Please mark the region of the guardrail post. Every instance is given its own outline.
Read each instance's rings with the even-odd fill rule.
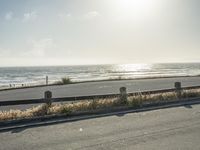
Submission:
[[[120,100],[122,104],[125,104],[127,101],[127,94],[126,87],[121,87],[120,90]]]
[[[46,85],[48,85],[48,76],[46,76]]]
[[[52,103],[52,99],[51,101],[52,96],[52,92],[50,91],[45,91],[44,96],[46,104],[50,107]]]
[[[178,98],[182,97],[181,96],[182,91],[181,82],[175,82],[175,91],[177,95]]]

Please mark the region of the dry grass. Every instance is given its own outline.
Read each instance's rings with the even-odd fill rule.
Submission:
[[[22,111],[20,110],[0,111],[0,121],[7,120],[11,120],[21,118],[29,118],[39,116],[60,114],[64,114],[69,115],[74,112],[87,111],[92,110],[109,108],[119,106],[125,106],[134,107],[132,108],[140,107],[144,104],[158,103],[162,102],[166,102],[171,101],[179,99],[178,98],[175,92],[167,92],[165,93],[153,94],[149,94],[141,95],[143,94],[138,94],[134,96],[129,96],[126,104],[121,104],[121,102],[118,98],[114,97],[116,98],[111,97],[106,99],[101,99],[87,100],[70,103],[60,104],[54,104],[50,107],[49,107],[45,104]],[[182,93],[181,97],[183,98],[187,98],[200,97],[200,89],[195,89],[197,90],[186,90],[182,91]]]
[[[93,110],[104,108],[108,108],[116,106],[119,106],[120,104],[120,100],[117,98],[110,98],[106,99],[101,99],[81,101],[69,104],[60,104],[52,105],[52,107],[51,107],[49,112],[51,113],[49,114],[60,114],[64,113],[68,114],[72,112],[82,111]]]
[[[177,100],[178,98],[175,92],[166,92],[168,93],[156,94],[147,94],[145,95],[139,94],[135,96],[132,96],[128,98],[128,106],[135,107],[140,107],[144,104],[157,103],[165,101],[167,102],[168,101]]]
[[[18,110],[1,111],[0,112],[0,121],[5,120],[11,120],[19,118],[27,118],[39,116],[43,116],[47,114],[48,110],[48,106],[45,104],[41,105],[39,105],[39,106],[28,109],[24,111]]]

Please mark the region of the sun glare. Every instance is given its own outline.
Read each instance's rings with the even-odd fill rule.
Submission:
[[[117,3],[117,10],[121,19],[142,19],[149,16],[154,15],[157,8],[156,7],[157,3],[156,0],[118,0]]]
[[[119,65],[117,66],[118,68],[117,69],[125,71],[131,71],[129,72],[135,71],[150,70],[152,66],[151,64],[127,64],[123,65]]]

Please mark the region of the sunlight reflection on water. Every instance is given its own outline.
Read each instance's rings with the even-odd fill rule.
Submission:
[[[53,83],[59,80],[63,77],[69,77],[73,81],[83,81],[96,80],[119,79],[127,79],[146,78],[159,77],[182,76],[193,76],[200,75],[200,63],[172,63],[170,64],[130,64],[108,65],[96,65],[74,66],[57,66],[35,67],[8,67],[0,68],[0,86],[9,86],[9,84],[14,84],[18,85],[27,84],[45,84],[45,76],[48,75],[49,79],[49,83]]]
[[[115,69],[116,70],[124,72],[133,72],[145,70],[150,70],[152,66],[151,64],[127,64],[123,65],[117,65]]]

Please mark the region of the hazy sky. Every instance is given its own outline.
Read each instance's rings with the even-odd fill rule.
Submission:
[[[62,65],[97,64],[124,63],[143,63],[166,62],[200,62],[200,0],[0,0],[0,66],[9,66]]]

